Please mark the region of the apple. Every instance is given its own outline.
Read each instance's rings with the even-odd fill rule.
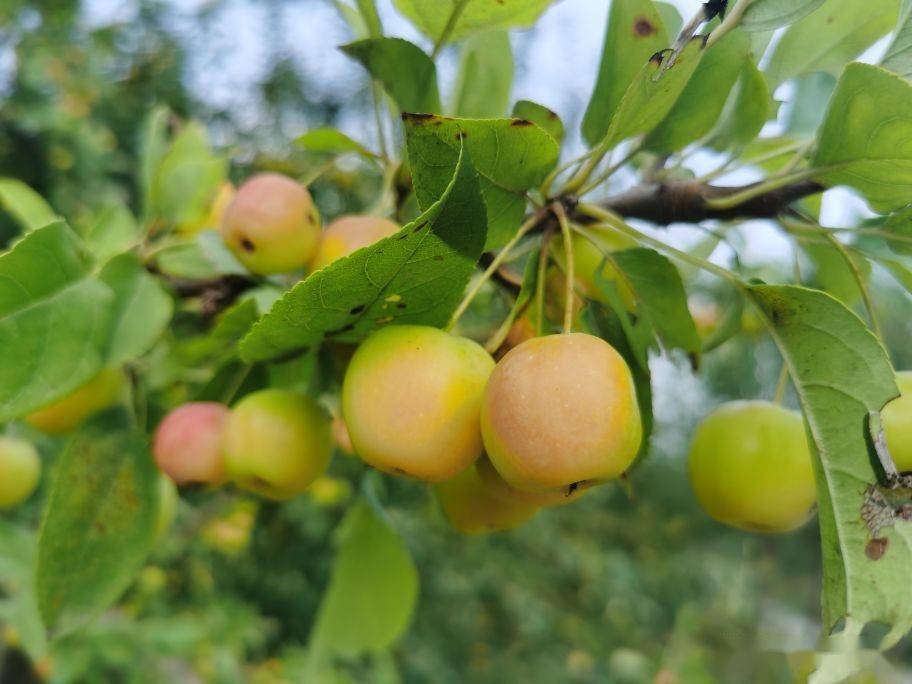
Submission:
[[[224,461],[223,444],[225,429],[230,413],[228,407],[214,402],[191,402],[174,409],[160,423],[155,433],[153,444],[153,454],[160,469],[178,485],[197,484],[220,485],[227,480]]]
[[[224,450],[228,474],[237,486],[275,500],[289,499],[301,493],[326,470],[332,454],[333,444],[329,416],[316,401],[305,395],[282,389],[265,389],[246,396],[234,408],[227,422],[224,443]]]
[[[464,471],[482,452],[479,415],[482,393],[495,362],[476,342],[431,327],[410,325],[385,327],[375,332],[363,342],[354,355],[345,374],[342,392],[343,415],[355,452],[367,463],[383,471],[433,482],[447,480]]]
[[[127,382],[121,369],[107,368],[86,384],[67,396],[26,416],[25,420],[34,427],[47,434],[59,435],[69,433],[84,421],[93,415],[112,406],[125,398]]]
[[[0,436],[0,509],[8,509],[18,505],[30,497],[37,487],[40,478],[41,468],[41,462],[35,447],[29,442],[12,437]]]
[[[694,436],[688,459],[689,478],[698,502],[709,516],[728,525],[751,531],[766,532],[785,532],[797,528],[808,520],[816,500],[816,487],[811,455],[801,414],[766,401],[734,401],[722,405],[701,422]]]
[[[898,471],[903,472],[912,471],[912,371],[901,371],[896,374],[896,380],[900,390],[901,396],[887,404],[882,411],[882,421],[887,441],[887,445]]]
[[[291,179],[276,173],[263,173],[254,176],[241,185],[224,214],[221,227],[225,243],[243,265],[253,273],[263,275],[288,272],[306,267],[316,252],[320,237],[320,218],[309,192],[305,187]]]
[[[335,220],[323,232],[316,254],[311,264],[311,270],[314,271],[324,267],[343,257],[396,233],[400,230],[400,226],[384,218],[369,216],[346,216]]]
[[[532,492],[574,491],[579,487],[614,479],[630,466],[638,452],[642,438],[642,426],[631,372],[623,358],[605,341],[583,332],[540,337],[526,341],[507,353],[494,370],[485,390],[481,412],[481,425],[485,448],[492,463],[504,480],[515,489]]]

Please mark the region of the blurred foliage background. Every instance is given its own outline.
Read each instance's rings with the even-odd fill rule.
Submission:
[[[785,537],[756,536],[725,529],[700,513],[686,483],[683,459],[693,425],[715,405],[730,398],[773,397],[781,363],[769,341],[745,324],[745,332],[705,358],[697,377],[684,359],[655,359],[657,426],[651,458],[628,483],[597,489],[573,506],[546,511],[515,532],[478,538],[460,536],[447,527],[426,486],[384,479],[380,498],[415,559],[422,580],[415,622],[392,653],[337,663],[331,682],[629,682],[684,683],[801,681],[818,638],[820,556],[814,524]],[[255,88],[256,108],[240,112],[196,98],[193,83],[227,69],[235,55],[225,48],[200,66],[196,46],[205,44],[214,23],[237,2],[170,3],[151,0],[97,3],[74,0],[4,0],[0,5],[0,174],[26,181],[77,226],[87,226],[111,202],[125,202],[138,211],[141,198],[135,197],[139,128],[153,105],[166,105],[175,117],[200,119],[233,162],[231,174],[240,178],[256,166],[302,175],[315,161],[292,152],[286,141],[309,128],[345,120],[370,127],[366,92],[313,81],[313,73],[280,47],[290,6],[303,18],[328,8],[324,0],[266,0],[247,10],[267,45],[276,45]],[[338,454],[330,473],[309,494],[283,506],[228,493],[185,492],[178,522],[121,604],[86,629],[63,638],[50,658],[30,664],[19,647],[24,636],[6,628],[0,648],[0,682],[257,682],[301,682],[308,636],[332,565],[334,532],[364,472],[356,461]],[[376,174],[356,166],[340,166],[322,177],[313,190],[325,216],[367,208],[377,185]],[[912,367],[909,299],[875,272],[876,299],[897,368]],[[868,681],[912,682],[912,643],[906,640],[885,659],[872,655]],[[1,518],[0,543],[13,544],[17,529],[35,529],[43,498]],[[756,247],[746,270],[773,281],[792,264],[767,258]],[[711,282],[696,281],[711,327],[721,305]],[[0,213],[0,245],[16,233],[9,218]],[[50,460],[60,444],[44,437],[40,449]],[[479,316],[495,307],[482,299]]]

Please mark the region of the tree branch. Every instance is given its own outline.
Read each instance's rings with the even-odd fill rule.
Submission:
[[[641,185],[619,195],[607,199],[602,206],[624,217],[643,219],[659,225],[668,225],[674,223],[695,223],[710,219],[725,220],[758,218],[773,218],[786,211],[790,204],[802,198],[822,192],[825,187],[813,181],[802,181],[770,191],[728,209],[714,209],[708,206],[707,200],[728,197],[742,192],[754,186],[725,187],[709,185],[695,181],[676,181],[665,183]]]

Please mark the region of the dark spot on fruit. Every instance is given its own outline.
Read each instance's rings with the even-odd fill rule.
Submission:
[[[510,125],[514,127],[527,127],[533,125],[532,122],[524,119],[513,119]]]
[[[646,17],[637,17],[634,22],[633,28],[633,32],[636,37],[647,37],[657,33],[657,29]]]
[[[870,540],[865,547],[865,553],[870,560],[875,561],[883,557],[887,549],[889,541],[887,538],[876,538]]]
[[[576,492],[580,485],[580,482],[574,482],[569,485],[567,492],[565,496],[568,497],[572,496]]]
[[[255,246],[253,242],[248,238],[242,237],[240,241],[240,244],[243,250],[247,252],[252,252],[255,250]]]
[[[352,315],[356,315],[359,314],[365,310],[365,305],[360,305],[358,306],[354,307],[348,312]]]

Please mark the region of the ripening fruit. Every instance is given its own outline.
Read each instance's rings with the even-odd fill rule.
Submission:
[[[607,342],[582,332],[534,338],[513,349],[498,363],[485,390],[481,413],[481,425],[485,448],[494,466],[506,482],[517,489],[533,492],[568,491],[618,477],[629,467],[638,452],[642,437],[642,428],[632,376],[623,358]]]
[[[902,396],[890,402],[882,411],[882,418],[888,449],[899,472],[912,471],[912,371],[904,371],[896,373],[896,379]]]
[[[454,528],[463,533],[472,534],[508,530],[516,527],[534,516],[540,506],[513,495],[508,485],[481,476],[476,462],[451,479],[434,484],[434,493],[447,519]]]
[[[193,402],[182,405],[170,412],[161,422],[156,431],[153,443],[153,454],[160,469],[178,485],[199,484],[220,485],[227,480],[223,451],[223,439],[230,412],[225,405],[213,402]]]
[[[21,503],[30,497],[37,487],[41,470],[41,463],[37,451],[31,443],[11,437],[0,436],[0,509],[11,508]]]
[[[320,220],[317,210],[307,189],[290,178],[274,173],[263,173],[252,177],[241,186],[225,212],[222,223],[223,239],[231,251],[251,272],[263,275],[287,272],[305,267],[314,256],[320,237]]]
[[[96,377],[68,396],[27,416],[26,421],[34,427],[47,434],[64,434],[70,432],[89,417],[117,403],[124,397],[126,385],[125,377],[120,369],[109,368],[102,371]]]
[[[268,389],[245,396],[234,408],[227,422],[224,445],[227,472],[238,487],[278,500],[288,499],[304,491],[328,467],[333,447],[330,419],[318,403],[309,397],[288,390]]]
[[[745,530],[763,532],[787,532],[806,522],[817,497],[811,456],[801,415],[766,401],[735,401],[723,405],[711,413],[698,427],[691,446],[688,462],[689,477],[696,497],[707,514],[719,521]]]
[[[450,479],[468,467],[482,452],[479,416],[482,392],[494,365],[493,360],[478,343],[431,327],[404,325],[384,327],[371,335],[357,350],[347,370],[342,391],[343,416],[356,453],[369,464],[381,470],[434,482]]]
[[[330,223],[323,233],[315,256],[311,264],[311,270],[315,271],[331,263],[360,249],[373,244],[384,238],[394,234],[400,230],[400,226],[384,218],[369,216],[345,216]]]

